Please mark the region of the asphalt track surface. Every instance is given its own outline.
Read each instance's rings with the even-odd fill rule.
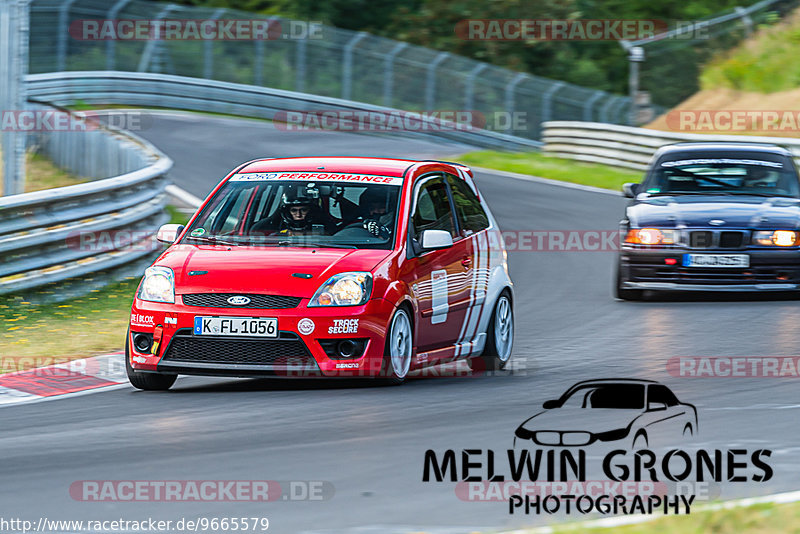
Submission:
[[[695,444],[708,448],[770,449],[775,476],[766,483],[750,482],[723,486],[721,498],[768,494],[797,488],[800,395],[796,378],[679,378],[668,375],[665,362],[674,356],[796,356],[800,307],[795,299],[776,297],[669,297],[634,303],[615,301],[610,294],[614,252],[511,252],[508,259],[516,288],[515,372],[496,375],[412,379],[402,387],[386,388],[328,382],[181,378],[169,393],[152,393],[122,389],[56,401],[0,408],[0,500],[6,517],[66,519],[269,517],[271,532],[400,532],[416,530],[455,532],[539,524],[559,517],[508,515],[507,504],[464,502],[456,497],[452,483],[422,483],[423,453],[428,449],[492,448],[500,452],[511,447],[514,428],[577,381],[602,377],[632,377],[659,380],[670,386],[680,399],[697,405],[701,432]],[[337,133],[289,133],[276,131],[270,124],[222,118],[162,115],[142,134],[176,161],[172,177],[177,184],[202,198],[233,165],[253,157],[321,154],[406,156],[419,158],[456,155],[469,147],[423,140]],[[67,490],[75,480],[322,480],[335,485],[335,497],[326,501],[257,503],[100,503],[74,501]],[[478,173],[477,180],[503,230],[615,230],[626,201],[621,197]]]

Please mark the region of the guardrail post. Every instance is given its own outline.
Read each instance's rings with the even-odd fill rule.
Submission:
[[[151,38],[146,44],[139,62],[137,70],[139,72],[146,72],[149,68],[153,56],[156,52],[156,49],[161,46],[160,44],[163,37],[162,35],[157,35],[156,38]],[[174,4],[168,4],[165,8],[160,11],[154,19],[158,21],[161,21],[172,11],[178,8],[178,6]]]
[[[307,53],[307,39],[300,39],[295,41],[296,45],[295,89],[298,92],[305,92],[306,71]]]
[[[396,56],[403,50],[408,47],[408,43],[399,43],[385,56],[384,77],[384,91],[383,98],[384,106],[388,107],[392,107],[393,93],[393,89],[394,61]]]
[[[106,70],[115,70],[116,56],[116,39],[109,39],[106,43]],[[131,0],[118,0],[107,13],[107,20],[115,20],[119,13]]]
[[[57,70],[62,71],[66,70],[66,59],[68,47],[69,11],[72,5],[77,0],[65,0],[59,7],[58,37],[57,46]]]
[[[740,6],[735,6],[734,10],[740,17],[745,29],[745,35],[748,37],[752,35],[754,26],[753,21],[749,14],[748,10]]]
[[[617,97],[608,95],[609,97],[607,101],[603,105],[600,110],[599,119],[600,122],[607,123],[609,122],[609,116],[608,114],[611,106],[615,101]]]
[[[488,65],[484,63],[480,63],[468,73],[465,83],[465,98],[464,109],[467,111],[474,111],[474,92],[475,80],[480,73],[488,67]]]
[[[26,90],[24,82],[28,67],[28,44],[29,34],[30,0],[11,0],[0,2],[0,113],[14,113],[26,108]],[[2,130],[2,147],[4,195],[18,194],[24,192],[26,135],[23,131]]]
[[[213,47],[214,41],[209,39],[204,41],[204,62],[203,77],[207,79],[211,79],[213,75]],[[209,19],[211,21],[216,21],[223,15],[226,10],[225,8],[220,8],[215,11]]]
[[[583,108],[583,120],[587,122],[592,122],[593,118],[592,117],[593,106],[598,100],[604,96],[604,92],[599,90],[594,92],[594,94],[585,101]]]
[[[255,51],[253,69],[254,75],[254,79],[253,83],[258,86],[261,86],[263,82],[263,67],[265,43],[263,39],[256,39],[254,42]],[[273,16],[267,19],[267,35],[269,36],[272,30],[279,22],[278,18]]]
[[[524,73],[517,73],[513,78],[507,85],[505,89],[505,100],[504,107],[509,116],[513,115],[515,102],[514,93],[516,86],[527,77]]]
[[[446,60],[451,55],[445,51],[436,56],[432,62],[428,65],[427,70],[426,95],[425,101],[426,103],[426,111],[432,111],[435,106],[436,70],[440,64]]]
[[[552,119],[552,100],[553,96],[561,87],[566,84],[563,82],[555,82],[549,89],[545,91],[542,97],[542,114],[541,119],[543,123]]]
[[[348,41],[344,47],[343,52],[342,83],[341,98],[347,100],[351,100],[352,86],[352,66],[353,52],[354,48],[360,41],[369,35],[365,32],[358,32],[355,36]]]

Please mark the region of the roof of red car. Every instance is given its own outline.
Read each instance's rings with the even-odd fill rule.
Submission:
[[[241,173],[262,172],[294,172],[324,170],[328,172],[367,174],[374,175],[396,177],[402,177],[408,168],[418,162],[413,160],[361,157],[299,157],[295,158],[267,159],[251,162],[237,172]]]

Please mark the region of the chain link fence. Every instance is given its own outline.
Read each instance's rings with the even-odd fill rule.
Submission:
[[[367,34],[307,23],[262,17],[281,31],[277,38],[266,40],[159,40],[81,39],[74,31],[84,20],[196,20],[231,21],[252,19],[258,15],[226,9],[209,9],[133,0],[33,0],[31,5],[30,70],[31,74],[75,70],[112,70],[162,73],[240,83],[339,98],[416,112],[469,111],[485,119],[485,128],[531,139],[539,139],[541,123],[548,120],[578,120],[627,123],[631,101],[625,97],[512,71],[462,57]]]

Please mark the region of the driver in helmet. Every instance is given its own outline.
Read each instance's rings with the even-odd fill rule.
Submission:
[[[299,190],[284,192],[282,199],[282,203],[280,208],[281,228],[278,233],[280,235],[305,235],[311,233],[313,228],[313,199],[303,194],[304,192]]]

